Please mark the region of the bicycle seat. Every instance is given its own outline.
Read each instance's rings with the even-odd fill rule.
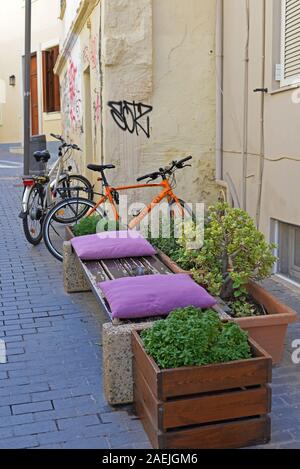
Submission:
[[[115,166],[111,164],[105,165],[101,165],[89,164],[87,167],[89,170],[97,172],[101,172],[108,169],[115,169]]]
[[[45,163],[49,161],[51,157],[51,156],[48,150],[45,150],[41,151],[35,151],[33,155],[37,162],[45,162]]]

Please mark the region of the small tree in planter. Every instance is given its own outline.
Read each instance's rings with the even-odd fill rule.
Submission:
[[[276,298],[255,282],[270,276],[275,259],[272,252],[275,246],[266,242],[263,234],[257,230],[251,217],[243,210],[231,208],[225,202],[220,202],[209,209],[208,218],[206,224],[204,244],[200,250],[194,251],[188,250],[186,239],[180,239],[179,243],[183,249],[185,265],[192,265],[191,272],[195,280],[206,288],[210,293],[223,299],[229,305],[233,318],[256,341],[272,356],[274,364],[280,363],[283,355],[285,341],[288,324],[292,323],[297,321],[297,313],[286,305],[280,302]],[[181,256],[178,256],[177,264],[181,265]]]
[[[263,234],[257,230],[251,217],[243,210],[230,207],[227,203],[221,202],[210,208],[205,234],[204,245],[195,258],[195,253],[191,253],[194,263],[193,274],[195,279],[204,286],[213,294],[220,297],[229,303],[236,317],[258,314],[255,305],[247,302],[248,298],[247,286],[250,281],[258,281],[270,276],[276,259],[273,254],[274,245],[267,243]]]

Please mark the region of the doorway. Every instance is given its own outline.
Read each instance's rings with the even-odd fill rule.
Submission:
[[[85,166],[94,162],[93,147],[93,134],[92,127],[93,123],[92,118],[92,106],[91,87],[91,83],[90,66],[84,72],[84,119],[85,141]]]
[[[37,57],[37,53],[31,55],[31,61],[30,83],[31,89],[31,131],[32,135],[39,135],[39,117],[38,94],[38,76]]]

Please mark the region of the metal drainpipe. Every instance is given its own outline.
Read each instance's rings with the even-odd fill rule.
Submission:
[[[216,180],[223,180],[223,49],[224,15],[224,0],[217,0],[216,3]]]
[[[262,54],[262,82],[261,105],[261,125],[260,148],[259,173],[258,188],[258,192],[256,212],[256,223],[258,230],[260,226],[261,207],[262,197],[262,188],[264,172],[265,160],[265,130],[264,126],[265,114],[265,95],[266,91],[265,84],[265,63],[266,41],[266,0],[263,0],[263,7],[262,18],[263,23]]]
[[[242,154],[242,207],[245,211],[247,208],[247,182],[248,160],[248,112],[249,72],[249,46],[250,24],[250,9],[249,0],[245,0],[246,12],[246,37],[244,74],[244,101],[243,124],[243,131]]]
[[[31,86],[30,82],[31,66],[31,0],[26,0],[25,9],[25,74],[24,97],[24,117],[23,115],[24,123],[24,175],[29,175],[30,146],[31,126],[30,112],[31,98]]]

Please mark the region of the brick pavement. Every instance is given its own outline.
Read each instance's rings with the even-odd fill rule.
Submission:
[[[0,177],[0,338],[4,338],[7,345],[8,362],[0,365],[0,448],[149,448],[149,444],[140,423],[134,416],[130,407],[113,409],[105,401],[102,390],[101,326],[105,319],[92,294],[67,295],[63,290],[61,265],[50,256],[43,245],[33,249],[24,239],[20,221],[17,217],[20,205],[21,189],[13,186],[19,183],[18,179]],[[266,448],[300,448],[300,367],[291,363],[292,341],[300,338],[300,323],[290,327],[284,361],[282,365],[274,369],[273,392],[273,442]],[[300,298],[298,290],[292,290],[271,279],[265,283],[268,288],[300,313]]]
[[[112,409],[105,401],[102,390],[101,324],[106,320],[92,294],[67,295],[63,289],[61,265],[50,256],[42,244],[36,248],[29,246],[23,235],[21,222],[18,218],[20,206],[21,188],[14,187],[20,180],[0,175],[0,337],[6,341],[8,362],[0,365],[0,448],[148,448],[149,443],[140,423],[133,414],[131,408]]]

